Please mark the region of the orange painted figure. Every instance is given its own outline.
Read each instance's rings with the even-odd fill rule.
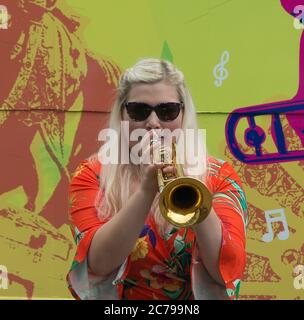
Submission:
[[[1,74],[0,81],[0,152],[2,156],[0,170],[2,181],[0,185],[0,195],[22,185],[27,199],[24,209],[37,213],[36,203],[39,190],[39,175],[36,162],[30,148],[35,136],[39,135],[48,155],[56,165],[61,177],[52,194],[39,213],[57,228],[67,222],[67,215],[61,214],[68,209],[62,197],[72,174],[80,160],[91,154],[96,149],[98,132],[106,123],[120,72],[119,67],[107,59],[99,59],[86,49],[80,34],[81,21],[62,0],[4,0],[0,3],[5,5],[9,14],[8,28],[0,32],[0,50],[1,54],[0,65]],[[66,133],[75,130],[66,125],[72,114],[67,114],[71,109],[82,113],[72,141],[67,141]],[[4,168],[13,166],[17,169],[14,174]],[[103,112],[103,118],[96,117],[94,112]],[[83,144],[84,139],[94,141],[87,145]],[[61,203],[59,211],[57,203]],[[7,144],[7,137],[11,139]]]

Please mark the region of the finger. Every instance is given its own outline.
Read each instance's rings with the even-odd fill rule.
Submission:
[[[146,175],[150,176],[151,177],[155,176],[156,175],[156,171],[159,169],[161,169],[155,165],[151,164],[153,165],[147,165],[146,170]]]
[[[165,166],[165,164],[161,163],[157,164],[154,164],[154,167],[157,169],[161,169],[162,170]]]
[[[166,166],[164,167],[163,167],[162,171],[167,174],[169,173],[176,174],[177,172],[176,168],[173,166]]]

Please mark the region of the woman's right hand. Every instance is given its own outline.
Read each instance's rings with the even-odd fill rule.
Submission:
[[[160,164],[152,164],[150,165],[142,165],[141,171],[142,175],[141,184],[141,189],[146,193],[152,193],[150,194],[154,196],[157,194],[158,190],[157,170],[162,168],[164,166]]]

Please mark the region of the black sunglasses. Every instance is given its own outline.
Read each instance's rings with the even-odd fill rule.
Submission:
[[[161,103],[155,106],[152,106],[148,104],[140,102],[126,102],[125,105],[128,114],[131,119],[135,121],[143,121],[147,119],[150,115],[152,111],[155,111],[159,119],[164,122],[174,121],[178,116],[180,112],[181,108],[183,108],[183,102],[171,102]]]

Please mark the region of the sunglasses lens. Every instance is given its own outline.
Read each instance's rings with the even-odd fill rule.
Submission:
[[[176,119],[180,113],[181,105],[180,103],[162,103],[164,104],[160,104],[156,110],[156,112],[160,120],[165,122],[168,121],[172,121]]]
[[[129,116],[132,120],[137,121],[142,121],[146,120],[149,116],[151,112],[151,110],[147,105],[139,103],[129,103],[127,104],[126,105],[126,109]]]
[[[145,121],[150,115],[153,109],[154,109],[157,115],[160,120],[166,122],[175,120],[178,116],[180,112],[181,106],[183,104],[174,102],[162,103],[160,104],[155,107],[152,107],[144,103],[134,102],[130,102],[125,105],[126,107],[127,112],[130,118],[135,121]]]

